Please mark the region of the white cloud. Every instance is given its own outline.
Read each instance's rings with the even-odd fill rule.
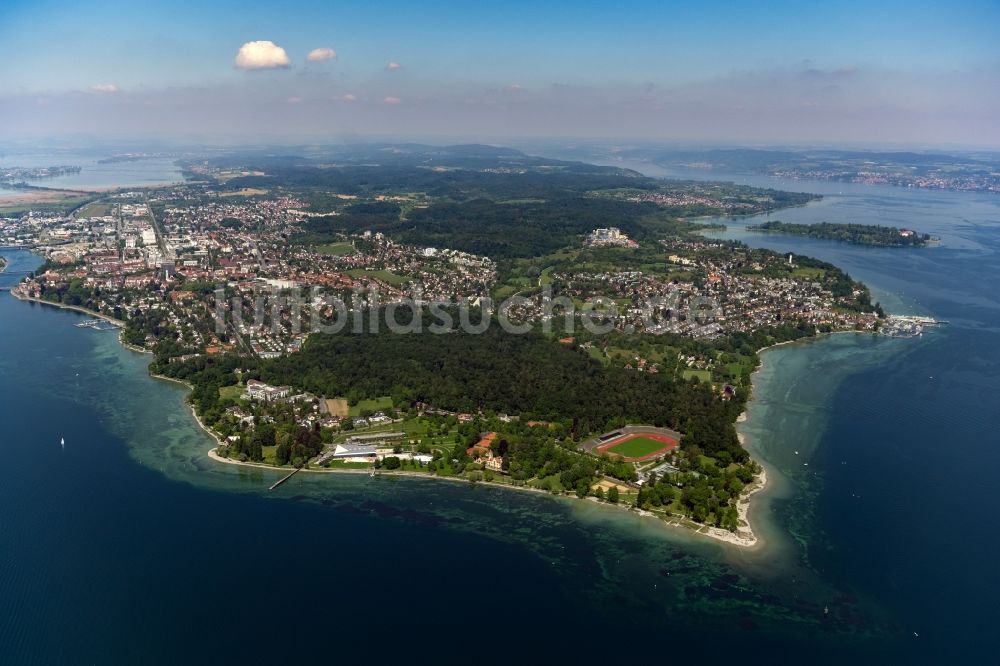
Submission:
[[[287,99],[287,103],[292,104],[298,104],[302,102],[304,98],[297,96],[292,96]]]
[[[505,90],[509,92],[518,92],[522,90],[522,86],[517,83],[513,83],[506,86]]]
[[[291,67],[291,62],[285,50],[268,40],[259,40],[245,43],[240,48],[235,58],[235,66],[240,69],[249,70],[284,68]]]
[[[354,102],[358,99],[356,95],[350,93],[346,93],[340,97],[341,100],[347,102]]]
[[[96,84],[89,87],[89,91],[100,93],[114,93],[119,92],[120,88],[116,85],[111,83],[105,83],[101,84]]]
[[[386,64],[386,70],[391,71],[401,70],[402,66],[399,62],[391,61]]]
[[[337,58],[337,54],[335,50],[331,48],[321,47],[323,48],[316,48],[310,51],[306,59],[311,62],[321,62]]]
[[[387,96],[383,101],[387,104],[393,105],[397,105],[402,103],[402,99],[397,97],[391,96]]]

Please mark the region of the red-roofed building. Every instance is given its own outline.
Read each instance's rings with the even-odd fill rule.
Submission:
[[[474,457],[483,456],[490,451],[491,447],[497,436],[497,432],[488,432],[482,436],[480,440],[474,445],[467,449],[467,454]]]

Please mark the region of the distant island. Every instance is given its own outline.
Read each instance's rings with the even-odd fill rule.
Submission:
[[[757,225],[746,226],[748,231],[787,234],[847,242],[853,244],[886,247],[922,247],[936,241],[929,234],[916,232],[912,230],[886,226],[823,222],[815,224],[801,224],[772,221]]]

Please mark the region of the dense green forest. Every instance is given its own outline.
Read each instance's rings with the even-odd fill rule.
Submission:
[[[576,439],[630,422],[670,427],[685,433],[685,445],[696,446],[709,455],[726,451],[732,460],[745,461],[748,456],[737,440],[733,423],[742,406],[738,401],[723,402],[708,385],[660,374],[642,374],[604,365],[576,347],[559,344],[538,334],[513,335],[494,325],[480,335],[456,331],[447,334],[421,333],[347,333],[311,336],[298,354],[262,361],[242,360],[250,375],[272,384],[288,384],[323,396],[346,395],[351,401],[391,394],[395,404],[427,403],[441,409],[473,413],[483,410],[564,423]],[[216,408],[218,387],[235,382],[233,360],[201,357],[183,363],[155,362],[153,371],[192,382],[196,388],[193,399],[202,411]],[[200,391],[199,385],[212,386]]]
[[[531,198],[544,199],[576,195],[592,190],[625,187],[653,189],[659,185],[655,180],[613,169],[600,171],[571,169],[537,171],[533,170],[502,172],[461,169],[443,170],[406,166],[345,166],[330,168],[307,166],[288,166],[266,169],[267,175],[237,177],[226,182],[227,189],[280,187],[291,190],[329,189],[341,194],[363,196],[405,192],[422,192],[431,197],[460,201],[487,196],[499,200]]]
[[[444,203],[411,211],[406,219],[401,219],[399,207],[394,204],[360,204],[349,207],[340,215],[312,219],[303,226],[307,234],[299,242],[319,242],[338,232],[356,233],[366,230],[381,232],[403,243],[454,249],[499,259],[540,256],[580,242],[583,235],[603,226],[616,226],[628,235],[641,238],[650,235],[654,229],[664,231],[669,224],[660,214],[655,204],[573,197],[538,203],[500,203],[487,199],[477,199],[461,203]]]
[[[745,456],[732,427],[736,408],[720,401],[708,386],[681,381],[664,375],[639,374],[604,366],[581,351],[535,334],[513,335],[494,326],[479,336],[456,331],[448,334],[418,333],[402,335],[392,333],[320,335],[309,338],[301,353],[263,362],[260,374],[265,382],[298,385],[317,394],[365,397],[392,394],[395,403],[424,402],[446,410],[473,412],[484,409],[542,420],[571,421],[574,434],[579,437],[629,422],[657,424],[680,430],[707,452],[729,450],[741,459]]]
[[[780,233],[846,242],[854,244],[891,247],[918,247],[926,245],[931,239],[929,234],[912,233],[904,235],[901,229],[887,226],[821,222],[814,224],[800,224],[777,221],[771,221],[758,225],[747,226],[747,230],[761,232]]]

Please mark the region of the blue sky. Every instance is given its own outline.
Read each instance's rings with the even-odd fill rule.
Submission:
[[[67,2],[6,0],[0,7],[0,37],[6,60],[0,76],[0,133],[23,136],[68,133],[185,135],[200,133],[314,138],[365,135],[570,136],[771,141],[890,141],[924,143],[1000,144],[1000,84],[1000,3],[845,2],[835,3],[635,2],[631,3],[285,2]],[[288,67],[241,69],[233,63],[242,44],[264,39],[283,49]],[[310,63],[306,54],[317,48],[335,49],[337,57]]]

